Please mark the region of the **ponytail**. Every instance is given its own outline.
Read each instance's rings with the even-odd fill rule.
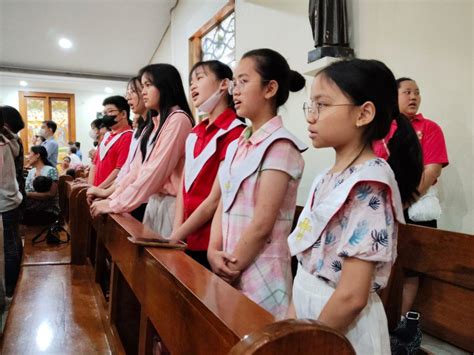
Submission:
[[[407,117],[400,113],[396,118],[397,128],[394,134],[387,144],[390,154],[387,160],[393,171],[398,184],[401,196],[402,202],[405,205],[413,203],[419,195],[418,186],[421,180],[423,169],[422,151],[420,143],[416,133]]]

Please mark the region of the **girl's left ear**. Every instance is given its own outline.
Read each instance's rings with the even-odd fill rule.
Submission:
[[[267,99],[270,99],[276,95],[278,91],[279,86],[277,81],[275,80],[270,80],[266,86],[265,87],[265,93],[264,97]]]
[[[228,92],[229,84],[230,79],[226,78],[227,79],[222,80],[219,86],[219,90],[223,90],[224,92]]]
[[[363,104],[359,106],[360,111],[358,116],[356,120],[356,125],[357,127],[361,127],[367,125],[372,122],[375,116],[376,111],[375,106],[372,102],[368,101]]]

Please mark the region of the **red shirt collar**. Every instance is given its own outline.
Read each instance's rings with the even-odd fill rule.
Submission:
[[[237,116],[235,112],[230,108],[225,109],[216,119],[212,124],[208,125],[208,120],[207,118],[202,121],[197,125],[193,128],[194,133],[199,134],[197,135],[205,134],[206,131],[211,131],[214,129],[227,129]]]
[[[114,136],[120,133],[124,132],[128,130],[131,130],[131,127],[127,125],[128,126],[125,126],[119,129],[114,132],[110,131],[110,135],[113,136]]]
[[[420,113],[416,114],[413,118],[412,116],[411,121],[421,121],[425,120],[425,117]]]

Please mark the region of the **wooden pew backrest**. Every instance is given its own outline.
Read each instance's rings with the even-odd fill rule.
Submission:
[[[411,270],[420,274],[420,284],[414,309],[421,313],[421,326],[424,331],[442,340],[464,349],[470,352],[474,352],[474,344],[473,340],[474,326],[474,236],[466,234],[412,225],[400,225],[398,243],[398,258],[386,291],[382,296],[390,324],[393,326],[398,320],[401,307],[401,298],[404,270]]]
[[[285,320],[271,324],[245,337],[230,350],[229,355],[271,355],[275,354],[298,355],[312,354],[317,353],[331,355],[353,355],[355,352],[349,340],[339,333],[332,329],[321,324],[314,320],[304,319],[306,320]]]

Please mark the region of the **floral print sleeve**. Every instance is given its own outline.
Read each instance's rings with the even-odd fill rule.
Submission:
[[[336,214],[332,218],[315,244],[300,255],[299,259],[302,265],[308,272],[320,276],[337,284],[339,281],[345,258],[351,257],[376,263],[372,290],[376,291],[384,287],[387,283],[396,254],[398,225],[394,217],[394,211],[391,203],[390,186],[377,182],[365,181],[355,184],[345,202]]]
[[[345,215],[340,219],[341,227],[341,238],[337,248],[337,254],[342,257],[356,257],[363,260],[389,262],[392,258],[393,228],[394,220],[392,207],[389,201],[389,190],[388,186],[380,183],[372,182],[361,182],[354,186],[346,202],[345,209],[351,213]]]
[[[56,169],[52,167],[49,169],[48,170],[46,176],[51,178],[53,181],[57,181],[58,179],[58,174],[57,169]]]

